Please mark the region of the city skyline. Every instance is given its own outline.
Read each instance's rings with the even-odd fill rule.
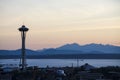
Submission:
[[[0,49],[17,49],[21,48],[21,40],[20,33],[17,29],[23,25],[23,24],[30,29],[27,33],[26,42],[26,48],[33,49],[40,49],[45,48],[56,47],[69,43],[77,43],[82,45],[92,43],[110,44],[120,46],[120,9],[120,1],[118,0],[67,0],[18,0],[10,0],[12,1],[6,0],[1,0],[0,3],[0,13],[1,11],[0,18],[0,23],[1,21],[0,28],[0,33],[1,31],[0,38]]]

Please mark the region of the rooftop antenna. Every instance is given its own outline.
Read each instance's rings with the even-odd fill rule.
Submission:
[[[24,21],[23,24],[24,26]]]

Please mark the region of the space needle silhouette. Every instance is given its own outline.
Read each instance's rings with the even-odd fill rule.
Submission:
[[[25,69],[27,65],[26,60],[26,56],[25,47],[25,43],[26,33],[29,29],[26,27],[24,26],[26,25],[21,25],[23,26],[18,29],[21,33],[22,43],[21,55],[20,64],[19,66],[22,68],[23,71]]]

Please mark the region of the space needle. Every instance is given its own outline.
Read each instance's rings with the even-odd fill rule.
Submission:
[[[25,43],[26,33],[29,29],[26,27],[24,26],[26,25],[21,25],[23,26],[18,29],[21,33],[22,43],[21,55],[20,66],[23,70],[25,69],[27,65],[26,60],[26,56],[25,47]],[[22,61],[21,62],[21,60],[22,60]]]

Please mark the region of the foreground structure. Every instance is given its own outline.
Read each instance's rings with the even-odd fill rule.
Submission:
[[[84,64],[83,66],[77,67],[52,67],[40,68],[36,66],[26,67],[25,70],[16,69],[16,70],[6,72],[6,71],[3,70],[5,69],[0,68],[0,80],[120,80],[120,67],[118,66],[114,66],[104,67],[96,68],[88,70],[85,69]]]

